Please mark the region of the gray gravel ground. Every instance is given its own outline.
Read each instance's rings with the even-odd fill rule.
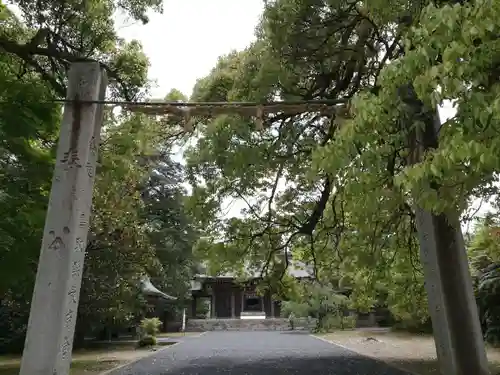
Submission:
[[[215,375],[220,374],[243,375],[278,375],[282,374],[293,375],[297,374],[312,375],[407,375],[406,373],[390,367],[376,361],[312,337],[304,333],[292,332],[210,332],[198,337],[193,337],[183,341],[178,344],[111,373],[110,375]]]

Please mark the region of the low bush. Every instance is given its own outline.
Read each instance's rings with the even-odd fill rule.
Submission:
[[[332,332],[338,330],[345,330],[354,329],[356,326],[356,316],[345,316],[342,314],[331,313],[322,317],[322,319],[318,320],[316,326],[315,331],[319,333],[323,333]]]
[[[156,337],[149,335],[147,335],[143,337],[138,341],[138,347],[148,347],[155,346],[157,345],[157,341]]]
[[[354,316],[350,315],[352,316],[347,316],[343,317],[342,321],[341,325],[342,323],[341,329],[352,329],[356,328],[357,319],[356,316]]]

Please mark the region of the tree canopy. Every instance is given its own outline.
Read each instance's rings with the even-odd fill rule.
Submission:
[[[112,95],[130,100],[136,99],[146,89],[148,60],[142,51],[141,45],[136,41],[126,42],[117,35],[114,19],[116,12],[120,12],[136,21],[148,23],[147,11],[162,11],[162,0],[122,0],[118,1],[110,0],[83,1],[79,0],[42,1],[16,0],[10,2],[18,11],[20,19],[5,4],[1,4],[2,16],[4,20],[0,37],[0,47],[5,53],[18,59],[19,65],[15,74],[21,76],[34,72],[45,80],[59,96],[65,96],[66,72],[71,62],[86,59],[96,59],[107,69]]]
[[[147,94],[148,87],[147,72],[149,63],[138,41],[125,42],[117,36],[113,17],[118,11],[139,22],[146,23],[148,11],[161,11],[161,1],[15,1],[10,5],[1,4],[0,49],[0,205],[2,214],[0,224],[0,352],[22,348],[38,259],[55,158],[55,149],[61,117],[61,106],[53,101],[65,97],[66,75],[69,64],[80,59],[95,59],[104,65],[110,78],[110,98],[136,100]],[[144,312],[145,302],[139,293],[140,279],[144,274],[148,274],[158,288],[179,298],[179,307],[184,305],[191,274],[192,260],[190,248],[197,235],[184,208],[183,167],[172,160],[172,145],[165,127],[165,119],[153,119],[143,115],[124,112],[120,114],[106,110],[95,185],[91,223],[87,246],[83,280],[77,323],[77,335],[96,333],[106,327],[131,325]]]
[[[498,1],[485,1],[425,3],[368,1],[364,2],[279,0],[267,3],[257,33],[257,40],[245,50],[224,55],[209,75],[197,82],[191,101],[349,99],[349,113],[328,117],[312,112],[268,116],[264,131],[256,131],[252,119],[229,115],[199,122],[199,141],[186,154],[190,176],[194,187],[193,212],[206,234],[197,249],[220,269],[231,265],[260,267],[266,275],[284,263],[275,256],[286,249],[294,258],[313,265],[318,279],[328,283],[349,280],[354,289],[351,298],[357,307],[369,308],[383,292],[393,312],[400,317],[427,320],[427,308],[417,242],[414,207],[418,204],[435,213],[465,212],[472,198],[492,195],[499,164],[494,149],[498,139],[495,119],[498,114],[497,66]],[[439,145],[414,163],[414,150],[408,141],[445,100],[453,100],[457,113],[443,122],[439,132]],[[231,199],[241,199],[248,204],[239,217],[222,218],[220,208]],[[407,101],[418,98],[416,105]]]
[[[341,103],[332,114],[292,109],[268,115],[261,130],[252,117],[233,114],[198,117],[195,132],[184,153],[186,168],[173,160],[173,141],[179,140],[179,119],[107,111],[98,167],[77,331],[98,331],[108,325],[127,325],[145,307],[138,293],[139,277],[149,274],[156,285],[184,302],[196,261],[203,260],[211,272],[261,270],[267,288],[323,315],[347,301],[324,297],[336,289],[350,288],[349,305],[363,311],[385,303],[398,318],[422,323],[428,316],[415,219],[416,204],[434,213],[467,215],[475,198],[487,198],[497,193],[500,96],[498,77],[500,1],[494,0],[412,2],[403,0],[354,2],[345,0],[276,0],[266,2],[254,41],[247,49],[222,55],[212,71],[197,82],[189,101],[292,101],[331,100]],[[109,99],[137,100],[148,97],[148,61],[139,42],[119,39],[113,18],[118,14],[146,24],[148,12],[161,11],[161,0],[15,1],[0,5],[0,208],[0,311],[0,351],[21,347],[37,263],[53,167],[61,108],[53,100],[65,97],[67,69],[72,62],[87,59],[101,61],[110,78]],[[495,212],[477,226],[468,247],[483,323],[495,333],[500,319],[492,304],[496,303],[498,251],[495,246],[498,222]],[[457,113],[441,121],[438,143],[420,155],[414,141],[425,123],[433,119],[440,104],[451,101]],[[290,258],[311,267],[317,282],[306,291],[285,274]],[[232,199],[247,205],[240,215],[227,215],[224,209]],[[187,100],[175,89],[166,96],[170,100]],[[187,180],[193,189],[189,196],[181,184]]]

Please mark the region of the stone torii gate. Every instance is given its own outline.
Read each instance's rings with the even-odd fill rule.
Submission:
[[[57,156],[47,214],[21,367],[20,375],[68,375],[72,356],[72,349],[92,200],[92,194],[102,122],[107,79],[105,72],[97,62],[77,62],[72,65],[69,72],[68,88],[57,152]],[[485,375],[489,374],[463,239],[458,219],[434,215],[417,207],[416,211],[422,260],[438,358],[443,375]],[[283,104],[238,103],[240,113],[245,112],[257,118],[257,129],[263,128],[262,117],[267,113],[284,112]],[[170,113],[185,116],[187,131],[191,125],[190,114],[216,115],[235,108],[236,103],[227,103],[219,109],[207,108],[192,112],[169,106]],[[288,107],[291,112],[317,111],[326,114],[335,114],[338,110],[331,101],[327,104],[321,101]],[[158,114],[158,109],[153,107],[135,108],[145,113]]]

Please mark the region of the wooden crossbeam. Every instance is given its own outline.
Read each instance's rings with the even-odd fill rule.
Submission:
[[[261,103],[257,102],[176,102],[154,101],[146,102],[112,101],[88,102],[88,104],[101,104],[115,106],[119,106],[125,110],[136,113],[141,113],[153,116],[168,116],[175,120],[183,122],[183,127],[186,132],[193,132],[196,121],[196,117],[215,117],[226,114],[230,114],[253,118],[255,122],[257,130],[264,130],[264,119],[271,115],[287,115],[291,116],[306,113],[315,113],[321,116],[338,119],[343,119],[350,118],[349,103],[348,99],[339,99],[337,100],[286,101],[278,101]],[[65,102],[68,100],[55,100],[59,102]]]
[[[125,109],[136,113],[140,113],[157,116],[172,116],[174,119],[183,121],[184,132],[193,132],[196,122],[194,117],[216,117],[225,114],[230,114],[253,118],[255,122],[256,130],[264,130],[264,121],[267,116],[280,114],[293,116],[305,113],[315,113],[325,117],[340,117],[345,118],[350,116],[347,104],[339,104],[333,105],[312,103],[294,104],[296,105],[273,103],[275,104],[243,105],[228,104],[215,106],[205,105],[185,107],[169,105],[155,106],[146,106],[142,105],[138,106],[130,105],[126,106]]]

